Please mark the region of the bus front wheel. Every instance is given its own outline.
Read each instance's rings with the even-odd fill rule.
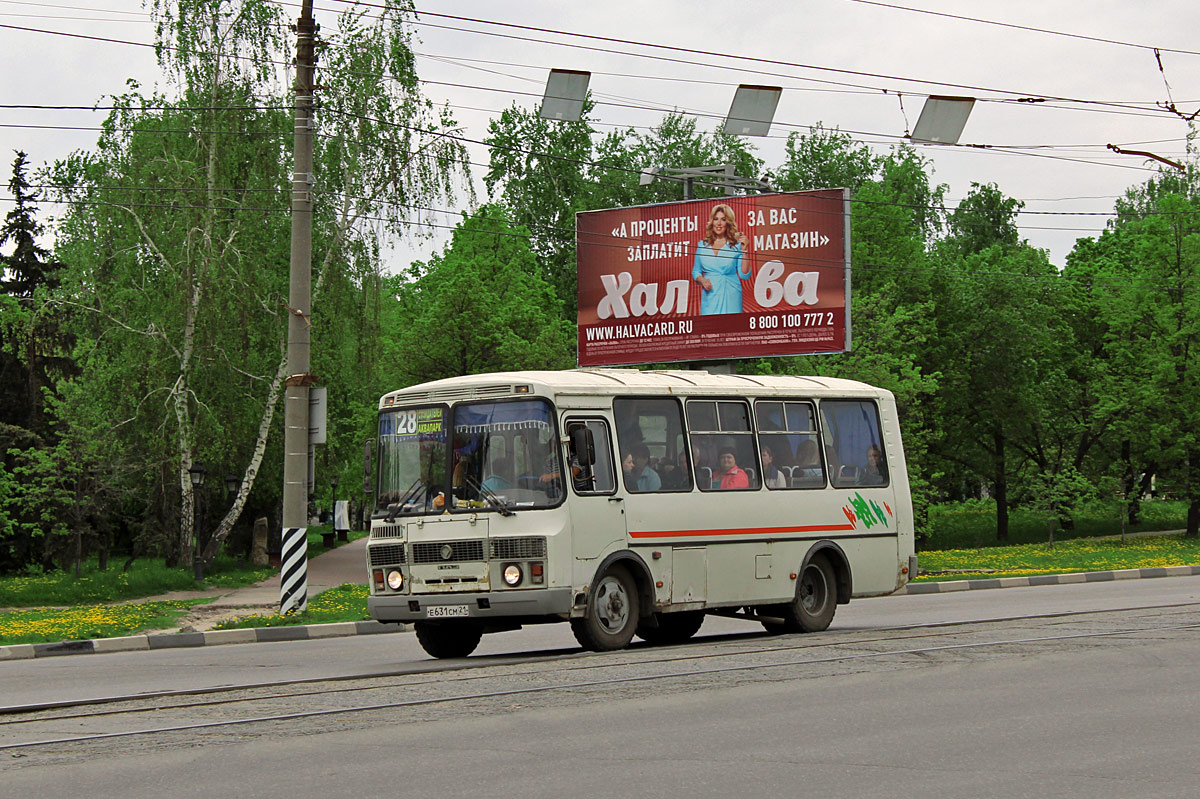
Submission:
[[[791,633],[818,632],[827,629],[831,623],[836,609],[836,579],[833,568],[826,556],[818,554],[805,565],[798,578],[796,593],[793,601],[778,608],[783,624],[764,622],[764,627],[771,633]]]
[[[639,620],[639,607],[636,586],[628,571],[619,566],[614,566],[606,572],[595,585],[584,617],[571,619],[572,632],[581,646],[592,651],[606,651],[622,649],[629,644],[637,628]]]
[[[482,637],[483,631],[482,625],[473,621],[419,621],[414,624],[416,637],[421,646],[430,656],[441,659],[466,657],[476,649]]]

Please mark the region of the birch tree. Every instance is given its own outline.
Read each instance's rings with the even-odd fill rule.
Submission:
[[[199,554],[203,567],[212,563],[261,476],[278,472],[266,458],[285,375],[286,297],[289,245],[291,101],[279,66],[290,60],[284,37],[287,25],[276,5],[258,0],[186,0],[154,3],[161,62],[174,90],[145,96],[136,85],[117,101],[95,151],[78,153],[55,168],[54,177],[73,209],[60,228],[60,245],[79,264],[66,302],[86,309],[90,320],[89,377],[96,385],[95,396],[110,405],[113,429],[100,432],[124,438],[146,455],[147,472],[168,464],[177,484],[178,530],[168,550],[169,560],[192,562],[195,502],[188,470],[199,460],[236,466],[241,485]],[[462,149],[444,134],[453,123],[446,113],[436,113],[418,94],[406,30],[411,7],[392,2],[377,19],[351,8],[330,40],[317,81],[327,87],[322,100],[337,112],[321,120],[313,290],[314,309],[331,279],[344,292],[361,292],[380,267],[379,237],[406,232],[411,206],[433,206],[452,193]],[[314,329],[315,352],[336,330]]]

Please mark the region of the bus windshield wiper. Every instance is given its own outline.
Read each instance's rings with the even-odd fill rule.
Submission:
[[[388,523],[394,522],[396,516],[414,496],[418,489],[423,488],[422,478],[418,476],[405,492],[402,496],[399,501],[389,506],[389,511],[385,521]]]
[[[504,501],[488,488],[481,483],[474,480],[474,478],[468,475],[466,479],[470,488],[477,491],[488,502],[489,506],[494,508],[503,516],[514,516],[515,512],[508,508]]]

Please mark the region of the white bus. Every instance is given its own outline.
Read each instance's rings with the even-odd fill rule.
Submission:
[[[568,621],[580,645],[595,651],[624,648],[635,634],[650,642],[676,642],[694,635],[708,612],[754,620],[774,632],[819,631],[829,627],[837,605],[858,597],[890,594],[906,584],[915,544],[909,487],[895,403],[890,392],[857,382],[828,378],[605,369],[556,372],[516,372],[443,379],[388,393],[380,399],[378,438],[367,446],[367,473],[377,496],[367,550],[370,616],[382,622],[412,622],[421,645],[433,657],[463,657],[474,651],[484,633],[516,629],[523,624]]]

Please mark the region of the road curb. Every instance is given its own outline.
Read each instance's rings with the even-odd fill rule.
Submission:
[[[910,583],[897,594],[926,594],[947,593],[970,590],[979,590],[1034,586],[1072,584],[1121,580],[1200,575],[1200,565],[1088,572],[1022,577],[993,578],[919,583]]]
[[[185,633],[150,634],[100,639],[0,646],[0,662],[17,660],[75,655],[251,643],[310,640],[348,636],[404,632],[411,628],[406,624],[383,624],[373,620],[324,624],[253,628]],[[1112,581],[1119,580],[1200,575],[1200,565],[1016,577],[918,583],[910,583],[896,594],[933,594],[963,591]]]
[[[312,640],[336,637],[402,632],[410,629],[408,624],[384,624],[374,621],[359,621],[337,623],[254,628],[184,633],[147,634],[113,638],[0,646],[0,662],[17,660],[75,655],[193,647],[248,643]]]

